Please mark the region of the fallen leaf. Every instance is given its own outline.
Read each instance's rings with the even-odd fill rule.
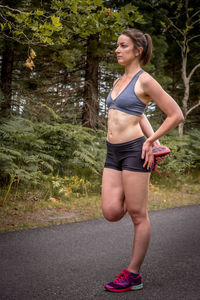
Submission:
[[[36,54],[34,50],[32,49],[30,49],[30,56],[33,60],[36,56]]]
[[[54,203],[60,202],[56,199],[57,198],[52,197],[50,197],[49,200]]]

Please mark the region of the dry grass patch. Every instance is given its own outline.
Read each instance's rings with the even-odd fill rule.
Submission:
[[[102,217],[100,194],[90,194],[87,196],[73,195],[73,197],[61,199],[51,197],[46,200],[44,198],[42,192],[29,192],[24,194],[22,198],[18,197],[8,199],[5,203],[0,199],[0,232],[11,231],[27,228],[32,228],[52,225],[91,219]],[[150,184],[149,202],[148,205],[150,210],[165,209],[175,207],[200,204],[200,191],[199,184],[190,184],[186,183],[175,187],[170,187],[162,185]]]
[[[200,204],[200,188],[199,184],[192,184],[194,185],[187,184],[183,184],[182,187],[169,189],[169,188],[160,187],[158,186],[150,185],[149,202],[149,210],[162,209],[177,207],[189,205],[193,205]]]

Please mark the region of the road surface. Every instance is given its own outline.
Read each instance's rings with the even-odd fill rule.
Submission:
[[[48,227],[32,229],[0,234],[0,300],[28,300],[37,299],[60,300],[64,299],[71,300],[108,300],[150,299],[157,300],[200,300],[200,205],[179,208],[149,212],[152,226],[152,236],[149,250],[141,271],[143,275],[144,289],[140,291],[133,291],[116,294],[104,290],[104,284],[113,280],[115,276],[121,272],[121,267],[125,269],[130,257],[132,242],[132,225],[129,215],[117,223],[110,223],[103,219],[93,220]]]

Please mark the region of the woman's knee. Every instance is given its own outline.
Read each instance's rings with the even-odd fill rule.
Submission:
[[[132,211],[128,211],[130,216],[131,216],[132,222],[133,220],[134,225],[138,225],[142,223],[146,222],[150,223],[149,222],[148,212],[146,211],[138,211],[130,210]]]
[[[103,215],[105,219],[111,222],[119,221],[122,218],[126,212],[125,213],[124,209],[108,208],[102,208]]]

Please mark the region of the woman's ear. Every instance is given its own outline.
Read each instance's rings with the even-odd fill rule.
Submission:
[[[143,48],[142,47],[138,47],[135,51],[135,55],[138,56],[140,56],[142,54]]]

